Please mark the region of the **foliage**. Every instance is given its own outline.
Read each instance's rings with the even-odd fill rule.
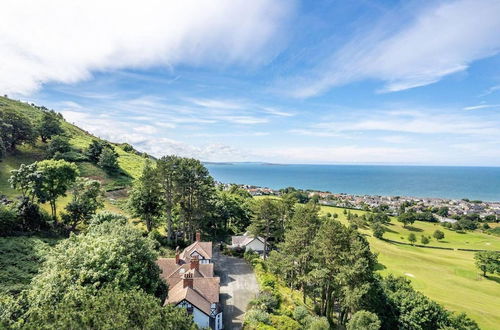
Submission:
[[[103,287],[96,294],[92,288],[79,286],[73,289],[65,294],[61,301],[54,305],[41,306],[30,310],[26,322],[22,327],[41,329],[150,329],[169,329],[173,330],[196,329],[191,317],[187,315],[185,310],[169,305],[162,308],[160,300],[138,289],[121,290],[111,286]]]
[[[364,310],[360,310],[354,314],[350,320],[347,325],[347,330],[376,330],[380,329],[381,323],[379,319],[376,314]]]
[[[2,138],[0,134],[0,160],[1,162],[4,157],[5,157],[6,153],[6,148]]]
[[[46,141],[56,135],[62,134],[64,131],[61,126],[60,119],[60,115],[59,115],[53,111],[43,111],[42,118],[38,124],[37,129],[43,143],[44,142],[48,142]]]
[[[110,173],[115,173],[117,172],[119,168],[118,161],[118,155],[114,150],[114,149],[110,147],[105,147],[102,151],[99,156],[99,160],[98,160],[97,164],[107,172]]]
[[[71,146],[69,142],[69,139],[63,136],[59,135],[52,137],[47,147],[47,153],[49,157],[56,158],[60,157],[59,155],[66,153],[71,151]]]
[[[279,207],[278,201],[271,199],[267,198],[265,199],[257,200],[253,207],[253,216],[251,224],[248,229],[250,233],[256,236],[261,236],[264,240],[264,260],[267,256],[267,251],[269,247],[269,239],[275,237],[278,230],[279,232],[278,220],[280,212]]]
[[[11,152],[15,150],[18,145],[25,143],[34,143],[37,136],[36,132],[30,120],[25,116],[19,112],[8,109],[0,109],[0,138],[3,142],[4,147],[7,152]]]
[[[16,295],[28,287],[31,280],[38,272],[40,266],[49,250],[51,245],[57,243],[58,239],[52,238],[53,239],[34,237],[21,237],[0,237],[0,265],[0,296],[3,294],[9,294]]]
[[[495,273],[500,273],[500,252],[494,251],[480,251],[476,252],[474,257],[477,268],[483,272],[483,276],[486,276],[486,272]]]
[[[384,234],[386,230],[384,226],[381,224],[377,222],[376,222],[371,225],[371,227],[373,232],[373,236],[379,239],[382,239]]]
[[[408,241],[412,244],[413,244],[417,241],[416,236],[414,233],[410,233],[408,236]]]
[[[94,226],[100,225],[101,224],[110,222],[114,223],[118,225],[124,225],[128,223],[128,220],[126,216],[119,214],[113,213],[108,211],[104,211],[98,213],[94,215],[93,216],[89,223],[89,225]]]
[[[90,161],[96,164],[98,163],[100,158],[101,154],[105,148],[110,148],[111,146],[110,144],[104,141],[94,139],[87,148],[86,153],[87,156]]]
[[[271,322],[269,313],[259,309],[250,309],[250,310],[246,312],[245,317],[244,324],[247,325],[253,325],[261,323],[269,325]]]
[[[433,234],[433,237],[438,240],[440,240],[444,238],[445,236],[445,234],[440,230],[435,230]]]
[[[87,287],[91,290],[97,290],[105,286],[109,286],[121,290],[140,289],[149,294],[153,294],[162,299],[166,296],[166,284],[159,278],[160,271],[155,262],[157,257],[152,240],[143,237],[140,231],[128,225],[120,225],[114,222],[106,222],[99,225],[89,227],[88,232],[77,235],[72,234],[69,239],[63,241],[51,251],[42,267],[41,273],[33,279],[32,286],[27,294],[29,308],[40,308],[61,302],[65,294],[80,286]]]
[[[251,215],[251,211],[249,203],[247,201],[248,199],[238,194],[231,193],[227,191],[217,191],[214,201],[214,207],[212,215],[214,219],[214,236],[218,235],[235,234],[244,231],[250,223]]]
[[[291,318],[285,315],[271,315],[270,318],[271,325],[277,329],[290,330],[301,330],[302,328],[300,324],[298,322]]]
[[[40,174],[42,179],[38,190],[37,191],[37,198],[41,203],[48,202],[50,203],[52,213],[52,217],[56,220],[57,219],[56,202],[57,198],[61,196],[65,196],[66,192],[75,181],[79,172],[76,165],[63,160],[45,160],[37,163],[36,168]]]
[[[83,178],[78,178],[72,189],[72,194],[71,201],[66,205],[65,209],[68,213],[63,214],[63,223],[70,225],[71,230],[75,230],[78,224],[87,224],[98,209],[104,206],[102,199],[103,192],[101,189],[100,181]]]
[[[416,220],[416,218],[414,213],[403,213],[399,215],[397,219],[398,221],[403,223],[404,227],[408,226],[406,225],[413,224]]]
[[[164,197],[159,180],[157,172],[152,167],[148,160],[143,170],[141,177],[135,182],[130,194],[128,203],[133,215],[139,217],[145,224],[148,232],[158,227],[160,218],[163,213],[164,207]]]
[[[430,241],[428,237],[424,235],[422,235],[421,238],[421,243],[425,245],[427,245]]]
[[[12,206],[0,204],[0,236],[3,236],[9,233],[15,229],[18,225],[18,215],[14,207]]]

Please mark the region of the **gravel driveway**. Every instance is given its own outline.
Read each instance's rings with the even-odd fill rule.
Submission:
[[[251,267],[245,260],[239,258],[222,255],[218,251],[214,253],[215,272],[220,278],[220,288],[221,300],[223,307],[224,329],[229,330],[242,328],[243,317],[249,301],[255,297],[259,290],[258,283]]]

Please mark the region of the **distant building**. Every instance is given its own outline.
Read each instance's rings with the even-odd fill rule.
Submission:
[[[177,248],[175,258],[158,258],[157,263],[161,270],[161,276],[169,285],[168,296],[164,304],[172,304],[179,307],[187,309],[188,313],[192,315],[195,323],[201,328],[210,328],[215,330],[219,330],[223,328],[222,309],[219,299],[220,287],[220,277],[214,277],[214,264],[211,262],[212,258],[212,242],[201,242],[200,235],[201,234],[197,233],[195,242],[181,252]]]
[[[264,251],[264,238],[260,237],[256,237],[248,234],[248,233],[243,234],[245,235],[239,236],[232,236],[232,243],[231,247],[234,248],[245,248],[245,251],[252,250],[259,253],[263,253]]]

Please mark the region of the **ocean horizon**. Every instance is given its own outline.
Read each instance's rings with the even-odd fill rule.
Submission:
[[[225,183],[245,184],[278,189],[287,187],[361,195],[404,196],[426,198],[467,199],[489,201],[500,201],[500,167],[466,166],[393,165],[334,165],[312,164],[282,164],[251,162],[229,162],[219,163],[205,162],[206,166],[215,180]]]

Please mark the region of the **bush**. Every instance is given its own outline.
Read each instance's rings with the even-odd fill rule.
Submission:
[[[265,324],[270,325],[271,322],[269,313],[266,312],[262,310],[256,309],[252,309],[248,311],[247,311],[245,315],[244,325],[251,324],[256,324],[261,323]]]
[[[49,143],[47,148],[47,152],[49,156],[49,157],[53,157],[57,154],[60,155],[71,151],[71,146],[69,142],[68,138],[58,135],[52,138]]]
[[[244,256],[243,256],[246,261],[251,263],[254,259],[259,258],[259,254],[251,249],[248,249],[250,250],[244,252]]]
[[[377,315],[373,313],[366,311],[362,310],[355,313],[350,320],[347,325],[347,330],[376,330],[380,329],[381,323]]]
[[[98,163],[96,164],[102,168],[109,173],[113,173],[117,172],[119,168],[118,161],[118,156],[115,151],[111,148],[104,148],[99,157]]]
[[[71,151],[63,153],[58,152],[52,157],[57,160],[62,159],[71,162],[83,162],[88,160],[87,156],[81,153],[74,151]]]
[[[444,239],[445,235],[442,231],[438,230],[435,230],[433,234],[433,237],[438,240]]]
[[[314,317],[310,316],[309,318],[308,316],[307,328],[305,329],[310,330],[328,330],[330,329],[330,325],[326,317]]]
[[[425,245],[429,243],[430,242],[429,238],[423,235],[421,237],[421,243]]]
[[[19,227],[18,220],[18,216],[17,212],[14,207],[6,205],[0,204],[0,236],[7,235],[13,231],[17,230]]]
[[[262,290],[256,298],[250,301],[249,305],[255,309],[257,309],[271,313],[278,309],[280,304],[280,299],[279,294],[273,291],[274,290]]]
[[[270,317],[271,325],[275,327],[276,329],[291,330],[298,330],[302,329],[301,325],[298,322],[291,318],[287,316],[283,315],[271,315]]]
[[[306,320],[307,317],[310,316],[310,312],[308,311],[306,307],[301,305],[302,306],[296,306],[293,312],[293,317],[294,319],[302,324],[304,324]]]
[[[98,213],[93,216],[89,223],[89,225],[94,226],[99,225],[106,222],[115,222],[118,224],[124,225],[128,222],[128,218],[126,216],[119,214],[113,213],[108,211],[104,211],[99,213]]]

